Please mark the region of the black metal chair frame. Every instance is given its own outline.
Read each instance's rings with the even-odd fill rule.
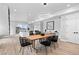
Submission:
[[[56,49],[56,45],[58,45],[58,36],[51,36],[51,39],[50,39],[53,44],[54,44],[54,48]]]
[[[31,46],[32,48],[31,44],[33,44],[29,42],[28,43],[27,38],[23,37],[19,37],[20,44],[21,46],[19,52],[20,54],[21,50],[23,55],[24,53],[24,47],[29,46],[30,46],[30,49],[32,53],[32,49]]]
[[[45,46],[46,52],[46,56],[47,54],[47,47],[48,47],[52,48],[50,47],[51,43],[50,39],[49,38],[51,37],[49,37],[47,38],[45,39],[47,40],[43,39],[39,40],[40,44],[43,44],[41,45]],[[47,43],[48,43],[48,44],[47,45]]]

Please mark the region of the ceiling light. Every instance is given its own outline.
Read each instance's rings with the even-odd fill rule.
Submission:
[[[65,6],[69,7],[72,5],[68,4]]]
[[[16,9],[13,10],[16,12]]]

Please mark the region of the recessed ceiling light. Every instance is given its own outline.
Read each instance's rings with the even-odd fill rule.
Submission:
[[[16,12],[16,9],[13,10]]]
[[[68,4],[65,6],[69,7],[72,5]]]

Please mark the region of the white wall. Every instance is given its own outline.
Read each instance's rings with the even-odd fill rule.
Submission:
[[[31,31],[35,30],[34,29],[34,24],[28,24]]]
[[[16,22],[12,22],[11,20],[10,25],[10,35],[15,35],[16,33],[16,29],[17,23]]]
[[[60,18],[58,17],[53,17],[48,19],[47,19],[43,21],[43,31],[45,31],[46,27],[46,23],[50,21],[54,21],[54,30],[57,30],[59,33],[60,31]],[[49,30],[52,31],[53,31],[53,30]],[[51,23],[51,25],[52,25],[52,24]]]
[[[64,41],[69,41],[70,40],[70,41],[73,41],[74,40],[75,43],[77,41],[79,43],[77,40],[79,40],[79,33],[78,33],[78,39],[75,38],[74,32],[79,32],[79,12],[75,12],[76,13],[68,14],[68,15],[64,15],[64,16],[62,16],[62,18],[61,18],[61,35],[62,37],[61,36],[62,40],[64,40]],[[74,39],[75,39],[75,40]]]
[[[42,23],[38,22],[35,22],[34,25],[34,30],[40,30],[40,24]]]
[[[35,22],[30,24],[29,23],[30,29],[34,31],[34,30],[38,30],[42,32],[43,32],[43,21],[37,21],[39,22]]]
[[[54,30],[56,30],[60,33],[60,29],[61,25],[60,27],[61,23],[60,25],[61,21],[60,23],[61,19],[60,17],[51,17],[53,18],[45,19],[45,20],[32,23],[32,25],[36,28],[34,29],[42,30],[40,31],[45,32],[46,27],[46,23],[50,21],[54,21]],[[49,30],[52,31],[53,31],[53,30]],[[51,25],[52,25],[52,24],[51,23]]]
[[[9,35],[9,30],[8,17],[8,7],[0,4],[0,36],[5,35]]]

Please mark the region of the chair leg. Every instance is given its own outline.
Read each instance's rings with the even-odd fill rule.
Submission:
[[[24,53],[24,47],[21,47],[19,51],[19,54],[22,50],[22,56]]]
[[[30,49],[32,53],[32,46],[30,46]]]
[[[54,45],[54,42],[51,42],[51,47],[55,46]]]
[[[24,46],[22,49],[22,56],[24,53]]]
[[[19,52],[20,53],[22,49],[22,48],[21,46]]]
[[[52,46],[50,46],[50,51],[53,52],[52,50]]]
[[[59,47],[58,42],[54,42],[54,49],[56,49],[56,47]]]
[[[56,46],[54,42],[54,49],[56,49]]]
[[[47,54],[47,47],[45,45],[46,52],[46,56]]]
[[[59,46],[58,42],[57,41],[56,44],[58,48]]]

